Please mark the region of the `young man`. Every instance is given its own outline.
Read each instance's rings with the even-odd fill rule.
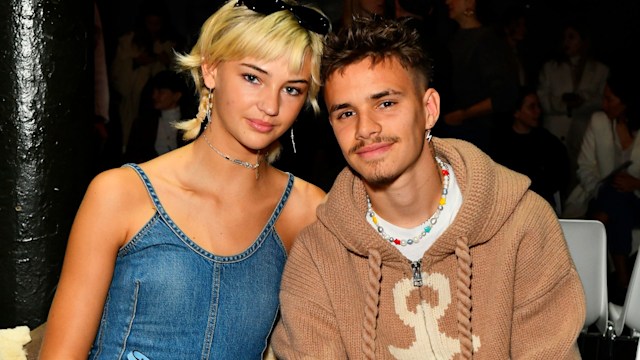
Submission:
[[[271,342],[278,359],[471,359],[580,359],[576,341],[586,317],[583,290],[556,216],[546,201],[528,189],[530,181],[526,177],[496,164],[476,147],[462,140],[430,138],[430,130],[438,119],[440,108],[439,94],[429,86],[429,68],[418,45],[418,35],[400,22],[362,19],[329,38],[323,57],[322,75],[325,99],[334,133],[349,165],[338,177],[325,203],[317,209],[318,220],[301,232],[289,256],[281,283],[281,318]]]

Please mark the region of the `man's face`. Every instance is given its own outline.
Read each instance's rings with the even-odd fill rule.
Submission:
[[[360,9],[364,11],[369,14],[373,14],[383,16],[385,11],[385,0],[359,0],[358,2]]]
[[[425,143],[425,130],[433,126],[438,116],[439,102],[438,94],[433,89],[419,90],[414,81],[415,76],[407,70],[394,58],[389,58],[373,66],[368,58],[332,73],[325,83],[324,93],[330,121],[342,152],[350,166],[363,177],[368,184],[381,186],[389,184],[404,174],[413,170],[419,159],[430,155]]]
[[[168,110],[177,107],[182,94],[181,92],[175,92],[170,89],[166,88],[154,88],[152,92],[153,107],[157,110]]]
[[[579,32],[573,28],[569,27],[564,31],[563,44],[563,48],[565,53],[568,57],[579,55],[583,50],[584,42]]]
[[[538,98],[536,94],[528,94],[524,99],[521,107],[515,112],[514,116],[518,122],[525,126],[529,128],[537,128],[540,124],[541,107]]]

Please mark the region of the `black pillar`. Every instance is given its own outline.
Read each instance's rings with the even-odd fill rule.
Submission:
[[[0,19],[0,301],[0,328],[28,325],[33,328],[45,321],[59,275],[69,229],[88,180],[88,140],[93,117],[92,72],[93,37],[93,2],[85,0],[8,0],[3,4]]]

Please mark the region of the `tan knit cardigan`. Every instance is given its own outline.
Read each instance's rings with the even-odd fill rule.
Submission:
[[[463,204],[454,220],[423,257],[420,270],[423,286],[414,286],[411,263],[395,247],[381,238],[365,219],[366,203],[364,187],[360,179],[347,168],[340,174],[330,192],[326,203],[318,208],[318,221],[305,229],[294,244],[283,274],[281,289],[281,318],[273,334],[272,345],[278,359],[580,359],[576,341],[585,319],[585,302],[582,288],[556,216],[546,201],[528,189],[529,179],[498,165],[471,144],[458,140],[433,139],[437,155],[452,166],[462,192]]]

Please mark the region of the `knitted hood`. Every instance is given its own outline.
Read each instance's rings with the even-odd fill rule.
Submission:
[[[462,140],[433,138],[436,154],[452,167],[463,196],[463,203],[453,222],[427,252],[435,258],[443,257],[455,253],[457,239],[467,238],[469,247],[489,241],[502,226],[529,188],[530,180],[525,176],[509,170],[498,164],[474,146]],[[365,188],[359,177],[349,168],[345,168],[338,176],[328,196],[326,203],[318,208],[318,218],[351,252],[367,257],[371,249],[377,249],[380,253],[383,261],[406,260],[392,245],[384,241],[376,241],[380,237],[362,236],[362,234],[372,232],[377,234],[364,218],[367,209]],[[362,217],[346,218],[335,214],[355,214],[362,214]],[[511,189],[509,193],[499,191],[504,187]]]
[[[462,194],[463,201],[458,213],[447,229],[433,244],[422,259],[422,265],[427,266],[448,256],[457,256],[456,296],[458,303],[458,335],[462,350],[462,358],[471,359],[473,344],[471,330],[471,320],[472,302],[470,288],[473,269],[473,260],[470,255],[470,248],[488,241],[500,230],[529,188],[530,182],[526,176],[509,170],[494,162],[491,158],[469,143],[461,140],[433,138],[436,155],[452,167]],[[374,358],[380,283],[382,267],[406,268],[408,260],[390,243],[382,239],[366,220],[365,216],[367,209],[365,188],[362,181],[350,168],[346,168],[338,176],[328,196],[326,203],[319,207],[317,213],[319,221],[352,253],[368,258],[369,268],[369,280],[367,292],[367,305],[363,327],[364,351],[368,358]],[[501,191],[504,187],[510,191]],[[362,214],[355,216],[348,214]]]

